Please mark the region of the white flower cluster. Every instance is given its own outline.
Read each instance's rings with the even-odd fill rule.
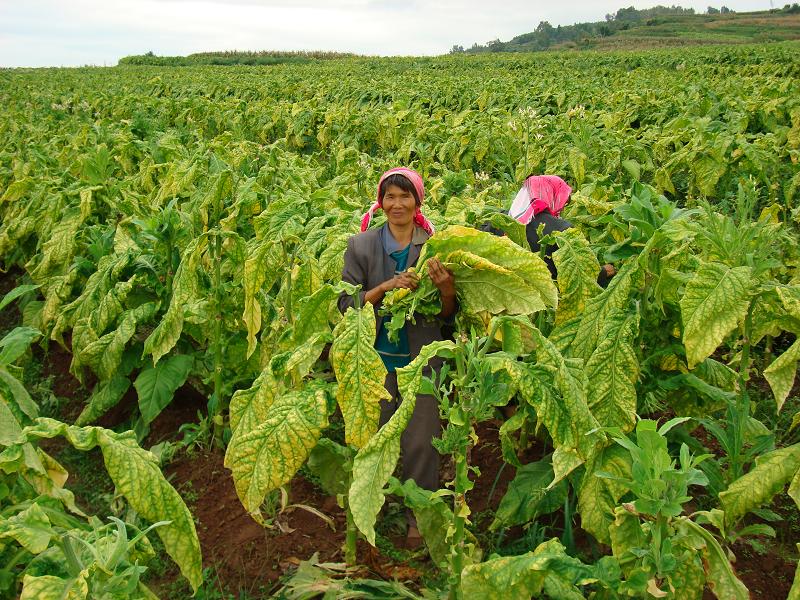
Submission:
[[[484,183],[489,181],[490,177],[488,174],[482,171],[480,171],[475,173],[475,178],[476,182]]]
[[[516,112],[518,119],[522,121],[521,123],[515,119],[509,120],[508,125],[513,133],[517,133],[518,129],[527,121],[529,126],[533,125],[534,129],[538,127],[536,121],[539,115],[538,110],[531,106],[518,108]]]

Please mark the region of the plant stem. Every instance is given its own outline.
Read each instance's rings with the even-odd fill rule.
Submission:
[[[468,476],[466,456],[466,448],[461,448],[454,457],[456,465],[453,522],[454,530],[451,551],[450,600],[461,600],[462,596],[461,587],[461,573],[464,567],[465,541],[465,514],[467,509],[465,497],[466,483]]]
[[[343,501],[346,517],[346,533],[344,549],[345,562],[347,566],[355,566],[357,563],[357,530],[349,501],[349,496],[344,493]],[[347,487],[348,491],[352,484],[353,479],[352,464],[352,456],[348,462],[350,466],[348,470],[347,479],[348,482]]]
[[[223,295],[221,266],[222,256],[222,237],[220,229],[221,212],[220,199],[217,197],[214,208],[216,227],[213,246],[214,274],[215,314],[213,347],[214,359],[214,387],[213,396],[214,413],[212,417],[213,423],[213,442],[220,447],[224,447],[223,437],[224,427],[222,416],[224,408],[222,397],[222,380],[223,358],[222,335],[222,321],[223,317],[222,310]]]
[[[356,545],[357,539],[357,531],[349,502],[345,496],[346,522],[346,535],[344,548],[345,562],[348,566],[355,566],[357,563],[357,549]]]

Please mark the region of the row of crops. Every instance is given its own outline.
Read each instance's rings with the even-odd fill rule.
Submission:
[[[137,446],[178,388],[188,383],[208,398],[207,418],[246,511],[263,523],[264,500],[306,465],[348,513],[344,560],[357,564],[356,538],[375,544],[375,525],[389,493],[414,511],[434,568],[446,574],[437,593],[456,598],[702,597],[705,589],[725,600],[750,596],[733,565],[732,543],[753,536],[769,540],[783,516],[768,508],[785,491],[800,504],[800,419],[796,374],[800,351],[800,82],[799,45],[779,45],[633,54],[357,59],[265,68],[149,68],[0,71],[0,262],[18,281],[0,306],[17,305],[22,320],[0,344],[0,596],[28,598],[153,598],[141,578],[153,550],[146,533],[152,528],[195,590],[202,584],[200,547],[190,513],[150,453]],[[437,228],[420,261],[436,256],[455,272],[460,306],[452,339],[430,345],[397,376],[405,402],[385,427],[377,428],[385,368],[373,348],[376,321],[371,306],[338,313],[336,299],[355,291],[340,281],[345,247],[371,200],[380,172],[400,164],[414,166],[427,181],[426,213]],[[541,517],[561,510],[605,551],[593,562],[556,537],[521,555],[499,556],[482,547],[469,511],[475,426],[516,405],[500,429],[503,457],[517,473],[490,528],[529,527]],[[500,214],[530,172],[560,174],[577,190],[563,215],[577,226],[553,238],[558,280],[553,282],[541,256],[529,251],[522,226]],[[402,434],[420,389],[437,396],[446,427],[436,449],[454,460],[454,479],[435,494],[394,478]],[[66,471],[43,449],[41,440],[58,436],[82,451],[99,447],[114,484],[137,514],[126,522],[83,515],[65,485]],[[72,353],[71,373],[90,390],[74,424],[43,418],[22,382],[30,345],[62,345]],[[415,314],[437,314],[439,300],[424,278],[416,293],[388,295],[383,308],[396,327]],[[120,433],[92,425],[134,388],[138,400],[133,431]],[[533,439],[545,440],[553,452],[531,464],[519,459]],[[618,273],[604,290],[595,281],[602,263],[615,263]],[[436,355],[449,365],[433,380],[422,369]],[[501,239],[472,229],[489,222],[508,233]],[[333,422],[344,424],[344,440],[325,435]],[[714,440],[712,453],[699,440]]]

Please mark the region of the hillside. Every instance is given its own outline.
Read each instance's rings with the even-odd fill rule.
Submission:
[[[469,48],[454,46],[450,53],[521,52],[568,49],[584,49],[616,50],[720,44],[756,43],[800,39],[800,5],[795,4],[771,11],[735,13],[724,7],[714,14],[694,14],[694,10],[677,7],[658,7],[642,10],[632,8],[620,9],[613,15],[607,15],[604,21],[554,27],[546,21],[541,22],[534,31],[516,36],[509,41],[493,40],[484,45],[476,44]]]

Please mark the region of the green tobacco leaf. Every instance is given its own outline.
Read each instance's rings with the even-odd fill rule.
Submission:
[[[556,325],[560,325],[584,312],[588,300],[602,292],[602,288],[597,284],[597,276],[600,270],[600,265],[588,242],[580,232],[573,227],[557,234],[556,240],[559,248],[553,255],[553,260],[557,269],[558,277],[559,302],[556,317]]]
[[[309,469],[318,479],[323,490],[329,495],[334,496],[347,493],[349,473],[352,469],[353,450],[323,437],[310,453],[307,464]]]
[[[229,403],[229,417],[232,430],[235,436],[241,425],[242,432],[250,432],[267,418],[268,410],[275,398],[281,391],[281,386],[272,373],[271,369],[267,367],[261,373],[249,389],[235,391]]]
[[[780,411],[794,384],[797,372],[798,361],[800,361],[800,339],[796,339],[794,343],[765,369],[763,373],[769,384],[772,390],[777,403],[777,410]]]
[[[38,504],[33,503],[30,507],[6,519],[0,516],[0,538],[11,538],[17,541],[20,545],[31,553],[37,555],[43,552],[48,548],[51,538],[56,535],[47,516]]]
[[[708,196],[714,196],[717,184],[720,179],[725,173],[727,169],[726,163],[708,154],[702,154],[696,158],[692,166],[695,177],[696,184],[701,193]]]
[[[770,501],[774,495],[780,492],[787,483],[793,479],[800,468],[800,443],[768,453],[757,458],[755,467],[745,475],[736,480],[723,492],[718,495],[727,519],[730,523],[734,523],[750,511]]]
[[[511,270],[496,264],[475,254],[460,249],[449,254],[442,263],[454,273],[459,301],[465,309],[473,313],[488,312],[492,314],[506,313],[511,314],[531,314],[545,309],[545,304],[525,280]]]
[[[397,370],[398,384],[403,400],[396,411],[389,420],[359,451],[354,461],[353,470],[353,480],[349,492],[349,504],[356,525],[371,544],[375,545],[375,536],[374,525],[378,514],[385,500],[384,488],[394,470],[400,451],[400,439],[413,413],[416,402],[416,396],[422,381],[422,372],[432,357],[452,352],[456,345],[450,341],[438,341],[423,347],[419,355],[407,366]]]
[[[539,461],[527,464],[518,469],[515,478],[510,482],[506,493],[503,497],[495,514],[495,518],[489,530],[525,524],[541,515],[548,514],[562,507],[567,493],[567,483],[563,480],[552,488],[548,488],[554,479],[553,466],[548,457]]]
[[[489,223],[494,227],[503,231],[512,241],[525,250],[531,250],[526,235],[526,228],[525,224],[521,223],[509,215],[504,213],[493,212],[489,218]]]
[[[440,496],[436,496],[434,492],[420,488],[411,478],[401,485],[399,480],[392,478],[388,492],[403,498],[405,506],[413,511],[416,522],[433,562],[442,570],[447,570],[451,554],[450,540],[452,532],[453,514],[451,509]],[[465,565],[480,562],[481,553],[474,535],[466,530]]]
[[[0,366],[0,380],[7,386],[16,405],[19,410],[32,420],[38,417],[39,411],[38,407],[29,394],[21,382],[4,368]],[[0,389],[0,396],[2,392]]]
[[[199,272],[201,260],[206,244],[207,237],[201,237],[191,242],[184,252],[180,265],[177,270],[173,283],[172,297],[169,306],[160,323],[145,341],[143,355],[151,354],[154,365],[175,346],[183,330],[185,306],[197,300],[199,296],[200,285],[199,280]]]
[[[547,577],[551,576],[562,580],[553,584],[548,591],[566,595],[548,596],[560,600],[584,597],[575,586],[593,581],[591,569],[577,559],[567,555],[562,545],[554,539],[540,545],[532,552],[517,556],[494,558],[485,562],[468,566],[462,572],[462,589],[464,598],[479,598],[483,600],[505,600],[511,598],[530,598],[542,593]]]
[[[41,336],[41,332],[35,329],[27,327],[17,327],[0,339],[0,366],[6,366],[14,362],[27,351],[32,342]]]
[[[620,311],[627,311],[633,286],[633,280],[639,271],[639,265],[637,261],[631,260],[624,265],[602,293],[593,297],[586,302],[585,309],[576,324],[574,320],[565,321],[561,326],[555,328],[550,337],[555,341],[564,335],[566,337],[556,345],[569,357],[579,358],[588,361],[600,342],[602,332],[609,318]],[[565,329],[569,332],[567,336]]]
[[[786,600],[800,600],[800,562],[798,562],[793,583],[789,593]],[[800,544],[797,544],[797,550],[800,551]]]
[[[554,384],[561,398],[547,392],[547,386],[535,386],[533,397],[525,399],[535,407],[539,417],[547,428],[557,450],[565,451],[571,449],[576,451],[580,459],[585,460],[590,457],[597,442],[598,434],[588,435],[589,431],[596,431],[599,427],[599,423],[589,410],[586,393],[588,382],[582,361],[573,359],[565,359],[552,342],[542,336],[536,329],[533,336],[537,339],[537,349],[536,353],[539,364],[554,371]]]
[[[614,521],[614,512],[622,495],[629,490],[624,483],[607,477],[601,477],[598,473],[606,474],[621,479],[628,479],[631,475],[631,463],[630,452],[615,444],[604,449],[587,466],[578,494],[578,510],[581,516],[581,527],[603,543],[610,544],[609,528]]]
[[[255,349],[257,341],[256,337],[261,328],[261,306],[257,298],[258,292],[264,288],[270,289],[278,278],[283,257],[282,248],[272,240],[266,241],[254,240],[255,248],[248,244],[247,257],[244,263],[244,271],[242,284],[244,291],[244,305],[243,320],[246,326],[248,339],[247,358],[251,355]]]
[[[426,244],[427,256],[438,255],[443,262],[449,262],[449,258],[453,253],[472,256],[465,266],[470,262],[489,270],[489,274],[484,274],[491,286],[500,273],[509,272],[522,280],[525,285],[533,290],[534,300],[528,300],[529,303],[556,308],[558,301],[558,292],[547,267],[543,260],[537,255],[520,247],[509,238],[499,237],[467,227],[453,226],[444,231],[436,233]],[[494,315],[501,312],[502,301],[495,299],[495,309],[491,311]],[[527,314],[534,311],[522,309],[515,314]],[[456,285],[459,289],[459,280],[457,276]],[[487,263],[496,266],[490,269]],[[517,281],[510,278],[509,283]],[[473,257],[478,257],[483,260],[478,260]],[[502,290],[497,291],[502,294]]]
[[[25,428],[23,433],[29,438],[50,438],[62,435],[77,449],[87,451],[99,445],[103,455],[106,469],[116,487],[140,517],[149,522],[170,521],[168,525],[157,527],[156,532],[162,541],[167,552],[180,568],[182,573],[196,591],[202,581],[201,552],[192,516],[178,493],[165,479],[158,466],[158,462],[154,455],[138,447],[133,431],[120,434],[98,427],[82,427],[70,426],[51,419],[39,418],[35,426]]]
[[[390,395],[383,386],[388,372],[374,347],[376,332],[375,313],[370,303],[361,309],[349,308],[334,330],[334,340],[330,353],[330,360],[338,382],[336,396],[344,418],[346,443],[356,448],[362,448],[377,430],[380,411],[380,401],[390,399]]]
[[[690,369],[711,355],[724,340],[743,320],[747,312],[753,283],[750,267],[740,267],[732,268],[720,263],[706,263],[701,266],[687,285],[680,303],[683,326],[683,341],[686,348],[688,365]]]
[[[623,566],[623,570],[630,576],[630,568],[634,566],[631,561],[642,548],[646,548],[648,543],[637,516],[628,511],[624,506],[618,506],[614,512],[614,518],[608,528],[606,539],[610,538],[613,555]]]
[[[76,235],[85,218],[76,208],[69,208],[50,231],[46,241],[42,244],[41,251],[42,261],[29,271],[34,281],[42,282],[47,280],[48,276],[61,272],[72,260],[79,236]]]
[[[288,482],[307,459],[309,454],[320,438],[322,430],[328,425],[326,389],[309,387],[303,390],[289,392],[274,398],[271,404],[266,410],[266,418],[252,430],[245,432],[240,421],[237,433],[228,446],[224,464],[232,473],[237,493],[242,503],[254,519],[263,523],[260,508],[267,494]]]
[[[17,419],[12,411],[9,407],[6,400],[0,393],[0,446],[10,446],[16,442],[21,434],[22,429]]]
[[[750,600],[751,596],[744,584],[738,578],[734,572],[727,555],[713,535],[708,531],[687,518],[683,518],[682,523],[687,529],[690,535],[695,537],[695,547],[701,550],[706,573],[707,585],[719,600]]]
[[[3,296],[2,300],[0,300],[0,311],[18,298],[41,287],[41,285],[26,284],[18,286]]]
[[[133,309],[123,312],[116,329],[89,343],[74,357],[73,364],[70,369],[74,372],[78,364],[86,364],[93,368],[102,381],[111,378],[117,373],[128,342],[134,337],[138,323],[150,320],[156,313],[159,306],[155,303],[145,303]]]
[[[148,366],[144,368],[136,379],[134,385],[137,391],[139,408],[143,419],[146,424],[150,424],[171,401],[176,390],[184,384],[193,365],[193,357],[186,355],[173,355],[153,366]]]
[[[113,407],[117,405],[130,387],[131,383],[128,377],[116,375],[109,380],[98,383],[87,404],[74,423],[78,426],[83,426],[91,423],[103,415]]]
[[[599,344],[586,365],[586,372],[590,387],[588,406],[601,425],[605,427],[619,427],[626,432],[633,429],[636,419],[637,396],[635,387],[639,374],[639,362],[633,346],[637,338],[639,326],[639,316],[638,312],[631,314],[618,313],[610,316],[603,329]]]
[[[84,600],[88,598],[89,589],[87,580],[88,570],[82,570],[77,578],[65,579],[49,575],[37,577],[26,574],[23,579],[23,588],[19,600]]]

